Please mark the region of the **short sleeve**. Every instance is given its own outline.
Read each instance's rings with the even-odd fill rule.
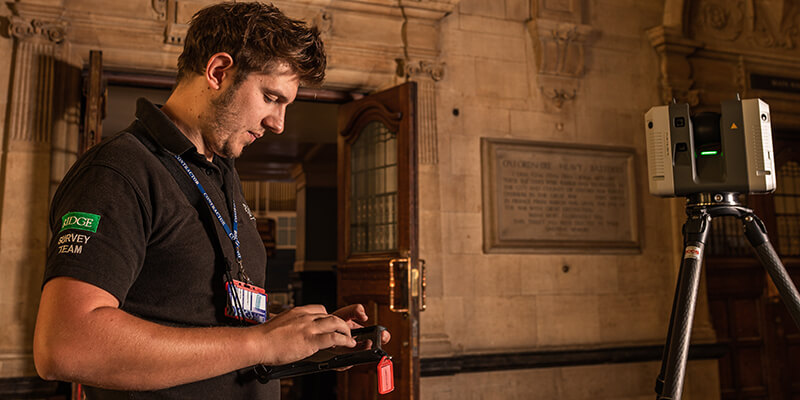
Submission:
[[[142,268],[146,249],[150,218],[141,193],[129,178],[110,166],[100,165],[87,165],[66,178],[57,191],[51,207],[50,226],[53,235],[48,251],[44,282],[56,277],[70,277],[89,283],[107,291],[116,297],[122,305],[129,290]]]

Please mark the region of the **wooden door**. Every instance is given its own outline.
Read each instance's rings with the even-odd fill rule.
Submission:
[[[775,152],[777,187],[774,195],[764,196],[767,206],[753,206],[772,221],[767,225],[771,232],[770,239],[778,252],[795,286],[800,286],[800,142],[796,132],[778,132],[775,136]],[[771,282],[765,287],[765,308],[766,330],[772,352],[771,374],[777,390],[773,391],[777,399],[800,400],[800,330],[791,317],[775,286]]]
[[[78,155],[85,153],[88,149],[100,142],[102,131],[102,122],[105,117],[105,108],[107,93],[103,77],[102,56],[102,51],[96,50],[91,50],[87,70],[87,75],[83,81],[82,94],[82,122],[78,140]],[[82,400],[85,398],[81,384],[71,383],[71,400]]]
[[[102,51],[96,50],[91,50],[90,53],[87,76],[83,83],[83,122],[79,138],[78,154],[82,154],[94,145],[100,142],[102,133],[102,121],[105,117],[105,107],[107,94],[103,77],[102,60]]]
[[[381,399],[419,399],[419,313],[424,306],[424,283],[422,267],[417,250],[416,130],[415,122],[416,84],[407,83],[346,104],[340,108],[338,123],[338,222],[338,252],[337,295],[339,305],[359,303],[364,305],[370,318],[367,325],[384,325],[391,333],[392,339],[384,348],[393,359],[395,390]],[[340,375],[338,383],[338,398],[352,400],[378,398],[375,364],[354,368]]]

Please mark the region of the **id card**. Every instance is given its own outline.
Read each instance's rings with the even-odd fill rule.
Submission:
[[[233,279],[231,288],[231,282],[226,282],[226,290],[228,298],[228,303],[225,310],[225,315],[232,318],[246,321],[255,324],[265,323],[267,319],[267,295],[264,289]]]

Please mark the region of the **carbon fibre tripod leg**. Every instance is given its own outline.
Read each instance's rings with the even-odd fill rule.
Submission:
[[[680,280],[683,274],[684,268],[683,258],[679,270],[675,291],[673,298],[673,302],[671,310],[670,319],[668,325],[668,330],[664,347],[662,351],[662,363],[660,372],[655,385],[655,392],[660,395],[663,391],[666,368],[666,361],[670,346],[672,336],[674,319],[675,319],[675,310],[678,302],[681,285]],[[686,245],[684,237],[684,246]]]
[[[657,400],[680,400],[682,392],[690,341],[692,324],[696,307],[704,247],[710,225],[711,217],[704,207],[690,210],[687,209],[688,217],[683,227],[685,250],[679,274],[676,292],[670,319],[670,326],[665,346],[664,356],[662,360],[662,371],[656,386]]]
[[[750,243],[756,251],[757,257],[770,276],[796,325],[800,328],[800,295],[777,254],[769,241],[765,228],[762,222],[755,214],[750,212],[742,215],[741,218],[744,224],[745,235]]]

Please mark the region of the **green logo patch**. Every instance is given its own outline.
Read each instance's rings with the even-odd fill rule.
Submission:
[[[78,229],[92,232],[96,232],[99,224],[100,216],[95,214],[80,212],[72,212],[65,214],[62,218],[62,226],[60,232],[69,229]]]

